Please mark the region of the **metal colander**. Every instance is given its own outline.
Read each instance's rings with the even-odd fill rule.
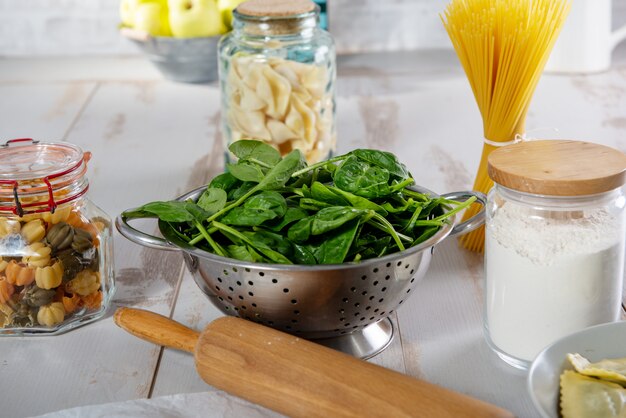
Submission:
[[[484,210],[477,215],[456,227],[447,224],[431,238],[418,246],[379,258],[335,265],[287,265],[252,263],[221,257],[191,246],[181,240],[167,223],[159,221],[159,228],[165,240],[145,234],[131,227],[122,215],[117,218],[116,224],[122,235],[139,244],[154,248],[183,251],[184,259],[198,286],[223,313],[243,318],[339,349],[359,357],[367,358],[379,352],[389,344],[393,335],[393,328],[387,317],[408,298],[418,282],[426,274],[435,245],[448,236],[470,231],[484,222]],[[451,199],[463,200],[475,195],[484,206],[486,196],[475,192],[458,192],[442,196]],[[195,199],[204,191],[204,187],[182,196],[177,200]],[[436,195],[428,190],[417,188],[421,192]]]

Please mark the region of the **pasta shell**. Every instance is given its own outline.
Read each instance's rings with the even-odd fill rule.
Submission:
[[[254,111],[263,109],[267,105],[262,99],[258,97],[257,93],[252,89],[245,85],[242,85],[241,92],[241,97],[239,105],[243,111]]]
[[[265,114],[260,111],[252,111],[246,112],[235,106],[231,106],[230,113],[230,117],[234,127],[246,136],[266,140],[271,140],[271,135],[265,125]]]
[[[311,65],[307,72],[302,74],[301,81],[303,86],[313,97],[318,98],[322,98],[325,92],[327,81],[327,75],[326,68],[317,66]]]
[[[256,89],[256,94],[267,103],[266,112],[269,117],[282,121],[286,113],[289,102],[291,91],[291,86],[288,80],[279,74],[269,66],[262,67],[262,74],[264,77],[259,78]]]
[[[242,77],[243,84],[255,91],[260,80],[264,78],[262,71],[265,64],[256,62],[251,62],[246,69],[245,73]]]
[[[14,286],[6,280],[1,278],[0,279],[0,303],[4,304],[8,302],[13,294],[15,290]]]
[[[271,134],[273,141],[278,144],[282,144],[285,141],[298,138],[298,135],[290,129],[283,123],[279,121],[273,119],[269,119],[267,123],[267,127]]]
[[[17,220],[4,218],[0,218],[0,238],[4,237],[11,234],[16,234],[20,232],[21,226],[20,222]]]
[[[65,315],[65,310],[63,304],[60,302],[53,302],[53,303],[40,307],[37,316],[37,320],[40,325],[51,326],[55,325],[59,323],[63,322]]]
[[[285,120],[285,125],[292,131],[296,134],[298,138],[304,138],[305,134],[305,128],[304,121],[302,116],[295,106],[292,104],[289,109],[287,116]],[[293,103],[293,97],[292,100]]]
[[[304,129],[304,133],[303,138],[308,142],[312,144],[316,141],[317,137],[316,118],[316,113],[304,104],[298,97],[294,96],[292,99],[292,103],[295,109],[301,116],[303,121]]]

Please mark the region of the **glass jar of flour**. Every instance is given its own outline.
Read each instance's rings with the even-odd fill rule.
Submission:
[[[500,148],[490,155],[488,165],[489,174],[495,184],[488,197],[485,256],[485,333],[488,343],[503,360],[518,368],[526,368],[542,349],[561,337],[592,325],[619,320],[622,293],[625,231],[625,199],[622,188],[626,178],[626,155],[607,146],[577,141],[540,141],[524,142]]]

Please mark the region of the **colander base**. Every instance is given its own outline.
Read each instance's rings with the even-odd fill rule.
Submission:
[[[367,326],[360,330],[355,331],[349,334],[334,337],[319,339],[313,339],[311,341],[356,357],[363,359],[368,359],[378,354],[388,347],[392,340],[394,335],[394,329],[392,321],[387,317],[373,324]]]

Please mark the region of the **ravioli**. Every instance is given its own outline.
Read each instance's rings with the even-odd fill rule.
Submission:
[[[595,377],[621,384],[626,386],[626,358],[612,359],[605,359],[595,363],[592,363],[578,353],[570,354],[568,352],[567,357],[570,362],[577,372],[587,376]]]
[[[560,403],[562,416],[565,418],[626,418],[626,390],[620,385],[580,374],[574,371],[568,370],[563,373],[560,378],[561,396]]]

